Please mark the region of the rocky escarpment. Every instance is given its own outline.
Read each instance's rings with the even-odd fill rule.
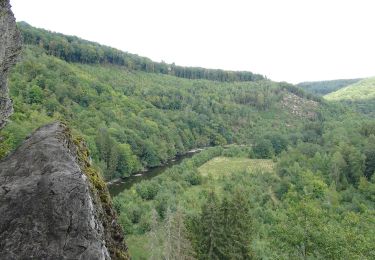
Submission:
[[[0,259],[128,259],[127,251],[120,228],[117,223],[115,213],[112,208],[110,198],[105,184],[100,177],[89,165],[87,149],[81,139],[73,138],[66,126],[60,123],[55,123],[40,128],[32,135],[13,153],[0,163]]]
[[[20,35],[16,27],[15,19],[11,10],[10,5],[8,0],[0,0],[0,130],[5,124],[6,120],[12,112],[12,104],[10,98],[9,100],[8,91],[7,82],[6,82],[9,69],[13,66],[20,52],[21,48],[21,44]]]
[[[89,156],[85,144],[81,139],[73,137],[67,127],[60,123],[55,123],[40,128],[33,134],[14,152],[6,158],[0,161],[0,259],[123,259],[129,259],[123,239],[122,231],[116,220],[116,214],[112,207],[110,197],[106,186],[98,173],[92,169],[88,160]],[[8,96],[8,90],[6,82],[9,69],[15,62],[20,50],[20,38],[10,6],[9,0],[0,0],[0,130],[5,124],[12,111],[12,103]]]

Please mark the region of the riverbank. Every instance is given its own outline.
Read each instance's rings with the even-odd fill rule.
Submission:
[[[110,181],[106,183],[110,193],[112,197],[117,195],[124,190],[131,188],[134,184],[139,182],[143,180],[148,180],[162,173],[169,168],[181,162],[186,158],[190,158],[194,155],[208,148],[207,146],[203,148],[198,148],[187,151],[185,154],[176,156],[175,158],[169,160],[162,165],[150,168],[145,169],[135,174],[128,177],[122,178],[118,178]]]
[[[155,168],[157,168],[167,166],[171,163],[176,162],[176,160],[180,159],[180,157],[183,157],[189,154],[194,154],[204,150],[208,148],[209,147],[204,147],[206,148],[198,148],[187,151],[185,154],[181,155],[179,155],[169,160],[165,163],[158,166],[153,167],[149,168],[145,168],[140,171],[137,173],[127,177],[119,178],[114,179],[107,182],[106,183],[107,185],[111,185],[117,183],[122,183],[131,177],[140,177],[142,176],[151,170]]]

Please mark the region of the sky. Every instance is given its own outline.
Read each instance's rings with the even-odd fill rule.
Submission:
[[[273,80],[295,82],[367,77],[375,75],[375,0],[369,0],[105,0],[10,0],[17,21],[25,21],[33,26],[82,38],[150,58],[155,61],[174,62],[178,65],[233,70],[245,70],[264,75]]]

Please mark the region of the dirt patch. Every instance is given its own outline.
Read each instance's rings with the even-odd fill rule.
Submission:
[[[317,110],[319,106],[319,103],[315,101],[302,98],[292,93],[285,93],[281,101],[282,106],[287,109],[294,115],[305,118],[314,119],[317,117]]]

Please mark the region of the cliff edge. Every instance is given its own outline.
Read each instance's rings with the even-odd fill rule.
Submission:
[[[72,137],[68,128],[60,123],[53,123],[40,128],[33,134],[13,153],[0,163],[0,259],[128,259],[127,249],[124,243],[121,229],[116,221],[116,215],[113,209],[106,185],[98,174],[90,167],[87,150],[83,141]]]
[[[7,119],[13,111],[12,107],[12,103],[8,96],[7,77],[10,68],[14,65],[19,54],[21,49],[21,43],[20,34],[16,27],[15,19],[12,12],[10,8],[11,8],[8,0],[0,0],[0,130],[5,124]]]
[[[73,137],[68,127],[61,123],[53,123],[40,128],[28,138],[24,142],[19,148],[7,157],[0,161],[0,259],[93,259],[129,259],[121,228],[117,223],[116,217],[107,188],[101,177],[90,165],[88,151],[83,140],[77,137]],[[10,8],[9,0],[0,0],[0,129],[5,126],[7,119],[12,114],[12,103],[8,95],[7,78],[9,70],[15,63],[21,49],[20,35],[16,27],[15,20]]]

